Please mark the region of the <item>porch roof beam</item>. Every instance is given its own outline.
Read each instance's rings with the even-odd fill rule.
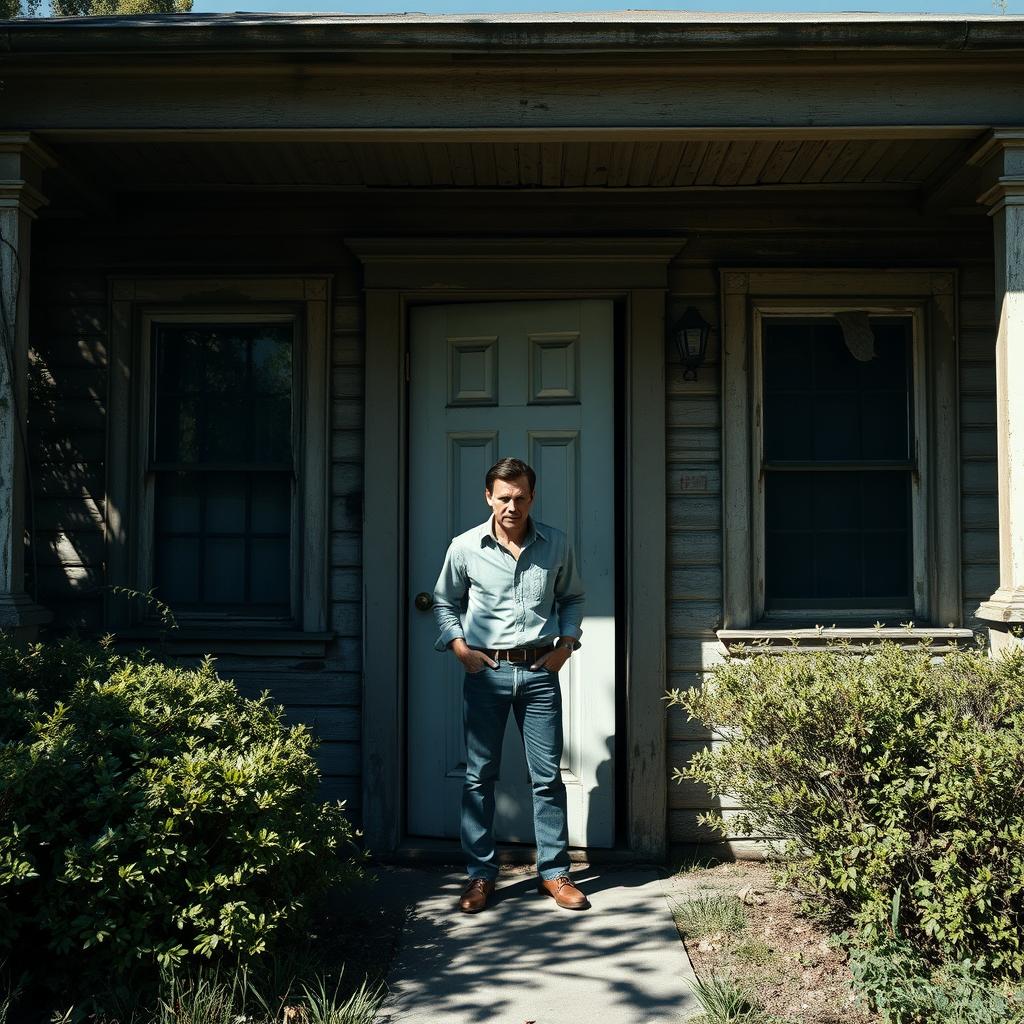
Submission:
[[[680,12],[627,12],[595,15],[390,16],[263,14],[191,15],[17,21],[5,23],[0,47],[12,53],[117,53],[173,51],[179,53],[215,51],[351,53],[359,51],[477,53],[494,56],[513,48],[518,53],[646,53],[776,51],[783,49],[834,50],[988,51],[1020,48],[1021,17],[903,16],[840,14],[709,15]]]
[[[747,127],[695,126],[631,126],[437,127],[285,127],[253,128],[213,127],[191,128],[90,128],[63,126],[44,132],[50,143],[263,143],[312,142],[329,143],[509,143],[580,142],[792,141],[817,140],[973,140],[988,130],[988,123],[972,124],[902,124],[880,125]]]
[[[782,132],[791,137],[849,137],[843,135],[940,133],[929,137],[962,137],[994,124],[1024,126],[1024,57],[1010,70],[997,61],[985,69],[925,68],[912,72],[890,68],[865,74],[862,68],[832,69],[809,86],[807,76],[778,66],[716,74],[694,69],[687,75],[666,75],[641,65],[631,74],[539,69],[525,62],[519,76],[493,75],[485,66],[472,69],[424,68],[420,74],[353,76],[301,62],[292,65],[290,75],[268,74],[233,75],[192,68],[178,75],[102,66],[88,76],[88,88],[83,88],[80,69],[5,64],[5,90],[0,100],[0,129],[56,133],[133,129],[159,133],[218,129],[229,124],[249,132],[322,130],[376,133],[427,131],[453,133],[467,128],[493,139],[504,129],[508,140],[535,130],[584,137],[587,132],[643,138],[651,129],[667,129],[682,138],[718,133]]]

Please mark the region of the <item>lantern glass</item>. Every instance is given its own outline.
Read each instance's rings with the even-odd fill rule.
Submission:
[[[684,344],[686,355],[689,360],[702,359],[706,335],[702,326],[690,326],[683,329]]]
[[[689,307],[673,329],[674,340],[679,351],[680,359],[684,367],[684,379],[696,380],[696,369],[704,362],[711,325],[707,323],[695,308]]]

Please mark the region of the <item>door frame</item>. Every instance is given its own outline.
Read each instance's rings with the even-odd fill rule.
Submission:
[[[362,264],[365,310],[365,467],[363,513],[363,607],[362,792],[363,829],[368,847],[377,854],[394,853],[404,837],[406,568],[407,390],[407,310],[414,303],[609,298],[625,304],[625,571],[627,836],[631,853],[660,862],[667,856],[667,804],[665,623],[666,619],[665,322],[669,265],[685,244],[681,238],[575,239],[389,239],[355,238],[344,242]],[[394,459],[379,456],[394,451]]]

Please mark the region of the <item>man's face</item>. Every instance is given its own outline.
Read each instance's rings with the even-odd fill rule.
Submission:
[[[485,491],[485,499],[492,510],[496,521],[507,531],[516,532],[526,521],[535,496],[531,491],[527,477],[524,475],[511,481],[499,479],[495,480],[491,491]]]

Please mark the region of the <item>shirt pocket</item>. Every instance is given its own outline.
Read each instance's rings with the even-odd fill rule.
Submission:
[[[540,603],[548,596],[554,585],[555,570],[549,569],[539,565],[531,565],[525,574],[524,589],[526,598],[533,603]]]

